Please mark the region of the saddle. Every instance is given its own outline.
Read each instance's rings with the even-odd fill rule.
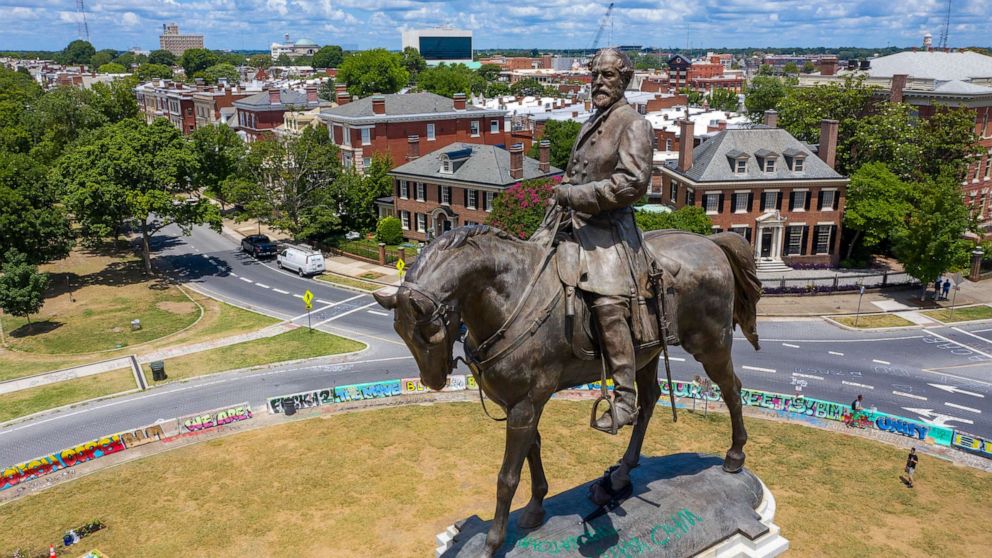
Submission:
[[[677,314],[677,296],[674,279],[680,270],[682,264],[666,256],[652,253],[646,243],[642,243],[643,249],[648,258],[648,277],[649,297],[638,296],[636,300],[631,300],[631,326],[636,351],[660,346],[663,334],[667,346],[680,345],[675,321]],[[580,268],[578,244],[569,238],[558,237],[555,265],[564,290],[567,326],[566,333],[569,337],[574,355],[582,360],[594,360],[600,357],[598,335],[592,321],[593,317],[584,293],[578,289]]]

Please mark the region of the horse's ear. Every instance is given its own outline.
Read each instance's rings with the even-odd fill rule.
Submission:
[[[377,303],[384,308],[388,310],[393,310],[397,304],[397,293],[395,292],[390,293],[387,291],[377,291],[372,293]]]

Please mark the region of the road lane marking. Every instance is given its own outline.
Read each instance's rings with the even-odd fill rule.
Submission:
[[[959,346],[986,357],[992,359],[992,354],[986,353],[972,347],[956,341],[934,332],[928,329],[923,329],[922,331],[928,334]]]
[[[336,320],[353,313],[378,305],[374,300],[373,302],[363,306],[355,308],[314,324],[312,327],[318,327],[322,325]],[[365,295],[358,295],[361,296],[367,296]]]
[[[274,288],[273,291],[277,293],[286,295],[290,294],[289,292],[281,289]]]
[[[844,356],[844,353],[832,351],[828,351],[828,355],[829,354],[837,356]]]
[[[970,336],[988,343],[992,344],[992,340],[990,340],[959,328],[954,326],[952,329],[964,334]]]
[[[920,396],[899,391],[892,391],[893,394],[899,396],[920,400],[925,401],[928,399],[926,397]]]
[[[386,316],[387,317],[391,315],[388,313],[375,310],[368,310],[367,312],[374,315],[382,316]]]
[[[234,272],[230,272],[230,276],[238,278],[239,276],[238,274]]]
[[[240,280],[246,282],[250,284],[254,282],[250,279],[243,277],[239,277]]]
[[[303,297],[302,295],[298,294],[294,294],[291,296],[295,296],[294,297],[302,299]]]
[[[874,359],[873,358],[873,362],[878,364],[887,365],[891,365],[891,362],[882,360]]]
[[[256,286],[266,289],[267,289],[271,288],[267,285],[260,283],[255,283]]]
[[[958,393],[971,396],[978,398],[983,398],[986,397],[982,394],[977,393],[960,389],[955,386],[931,383],[928,383],[928,385],[947,392],[952,393]]]
[[[961,405],[955,404],[956,403],[945,402],[945,405],[954,408],[971,412],[978,414],[981,414],[981,410]]]
[[[783,342],[782,345],[786,347],[795,348],[801,348],[797,345]]]
[[[307,316],[310,313],[316,314],[339,305],[349,302],[367,295],[365,294],[360,294],[341,301],[332,303],[307,313],[301,314],[287,321],[292,322]],[[303,298],[302,295],[293,294],[294,297]],[[316,324],[311,327],[315,327],[320,324]]]
[[[874,386],[859,383],[855,382],[851,382],[844,380],[842,380],[841,384],[868,389],[875,389]]]
[[[687,360],[686,359],[679,357],[674,357],[670,356],[669,359],[669,361],[681,362],[685,362]]]
[[[760,367],[756,367],[744,365],[741,369],[756,371],[771,373],[776,373],[775,369],[764,368]]]
[[[987,329],[975,330],[974,334],[975,333],[992,332],[992,328]]]
[[[801,378],[805,378],[819,380],[824,380],[824,378],[820,376],[804,374],[800,373],[793,373],[792,376]]]

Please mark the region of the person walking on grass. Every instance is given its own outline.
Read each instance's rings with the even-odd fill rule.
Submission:
[[[907,476],[906,483],[909,488],[913,488],[914,476],[917,465],[919,460],[914,446],[912,447],[908,455],[905,470]]]

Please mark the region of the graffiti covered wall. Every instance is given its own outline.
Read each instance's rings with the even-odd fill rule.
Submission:
[[[198,414],[177,419],[180,433],[195,432],[204,430],[237,422],[248,420],[253,417],[250,404],[246,402],[241,405],[217,409]]]
[[[4,469],[0,482],[0,490],[5,490],[26,481],[41,477],[51,473],[127,449],[120,435],[113,435],[88,442],[20,464]]]
[[[954,431],[952,438],[952,446],[958,449],[960,449],[992,460],[992,441],[984,439],[980,437],[957,431]]]
[[[400,380],[390,380],[388,381],[342,386],[334,388],[334,401],[339,403],[342,402],[383,398],[398,396],[402,394],[401,384]]]

